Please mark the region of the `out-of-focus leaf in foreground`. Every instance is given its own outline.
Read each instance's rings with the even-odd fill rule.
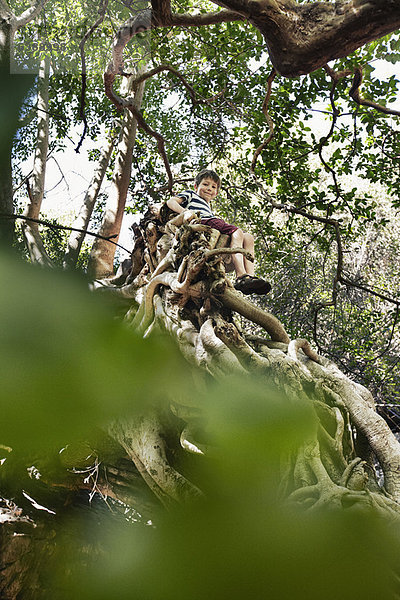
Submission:
[[[110,306],[88,290],[83,280],[64,273],[50,272],[3,257],[0,261],[0,313],[1,317],[0,340],[0,403],[1,407],[0,438],[2,444],[39,449],[44,446],[68,442],[75,438],[81,438],[95,425],[102,425],[110,419],[142,409],[148,401],[157,401],[175,388],[184,389],[186,384],[184,363],[173,344],[164,338],[140,339],[122,323],[114,318]]]
[[[208,489],[204,499],[159,516],[154,527],[133,528],[129,525],[98,533],[105,550],[88,569],[84,569],[63,598],[75,597],[79,593],[88,600],[132,600],[199,600],[288,599],[320,600],[393,598],[396,585],[395,573],[399,551],[398,528],[361,509],[306,511],[291,508],[279,494],[278,467],[279,457],[295,452],[314,428],[312,415],[307,409],[291,406],[287,400],[258,382],[231,381],[216,386],[207,403],[208,431],[213,442],[212,458],[200,458],[197,474]]]

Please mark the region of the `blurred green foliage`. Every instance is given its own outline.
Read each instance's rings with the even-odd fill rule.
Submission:
[[[28,448],[41,448],[84,437],[92,428],[124,414],[136,413],[148,401],[157,401],[163,397],[162,389],[181,390],[187,386],[183,361],[171,341],[165,338],[142,340],[114,317],[115,307],[89,292],[85,279],[59,271],[46,271],[3,256],[0,262],[2,286],[0,293],[0,311],[3,317],[0,338],[0,365],[2,418],[0,422],[0,438],[3,444]]]
[[[198,457],[190,465],[190,478],[206,490],[206,497],[186,506],[154,514],[154,525],[124,520],[98,501],[89,506],[82,499],[65,506],[59,501],[46,505],[56,513],[36,514],[40,528],[30,536],[34,559],[31,566],[37,587],[24,597],[37,600],[81,598],[101,600],[138,598],[147,600],[275,598],[279,600],[295,597],[306,600],[394,598],[399,547],[398,528],[357,507],[312,513],[298,512],[286,505],[279,493],[280,459],[294,453],[314,431],[314,418],[306,405],[293,405],[276,390],[266,387],[265,382],[232,378],[212,384],[206,393],[197,393],[174,346],[162,338],[139,339],[114,317],[115,307],[87,291],[85,280],[54,271],[48,272],[3,256],[0,265],[1,287],[0,308],[3,319],[0,337],[2,359],[0,363],[2,418],[0,422],[0,440],[15,447],[20,454],[38,452],[45,456],[50,447],[81,440],[97,425],[105,426],[110,419],[141,413],[158,401],[185,395],[204,409],[206,434],[214,449],[209,458]]]
[[[288,600],[294,598],[309,600],[334,600],[339,596],[345,599],[364,598],[371,600],[377,597],[388,599],[395,597],[393,571],[397,566],[394,557],[399,548],[398,541],[386,525],[374,519],[359,515],[328,513],[314,515],[294,514],[275,506],[254,505],[251,501],[242,507],[234,497],[221,504],[211,502],[205,506],[164,517],[153,531],[121,532],[107,540],[112,560],[99,560],[95,568],[89,571],[73,589],[76,594],[83,591],[86,598],[104,600],[117,596],[122,599],[140,598],[145,600],[202,599],[258,599]]]
[[[293,599],[317,600],[394,598],[398,589],[399,527],[363,510],[355,505],[347,511],[327,509],[312,513],[295,510],[286,505],[276,492],[280,457],[289,452],[295,452],[312,429],[312,419],[304,408],[289,406],[283,397],[257,381],[245,382],[234,379],[211,389],[204,407],[216,451],[211,458],[201,458],[190,474],[208,483],[206,499],[156,515],[153,526],[124,523],[104,514],[100,523],[87,529],[88,515],[65,522],[59,534],[58,559],[45,565],[42,576],[48,588],[41,598],[65,599],[75,597],[98,600],[139,598],[145,600],[259,599],[264,597],[279,600]],[[86,553],[89,546],[95,555]]]
[[[294,452],[313,425],[308,416],[257,384],[235,382],[216,387],[202,403],[207,407],[209,437],[218,450],[217,457],[199,460],[190,473],[207,491],[207,500],[155,517],[155,527],[131,525],[93,507],[46,517],[55,542],[39,561],[42,598],[122,599],[237,598],[372,599],[393,597],[399,547],[398,528],[363,512],[295,513],[276,499],[280,455]],[[42,271],[4,257],[0,261],[2,326],[0,332],[1,421],[0,442],[27,454],[75,442],[78,447],[96,426],[106,426],[110,419],[137,414],[150,404],[177,395],[194,397],[186,366],[172,344],[161,338],[139,339],[114,318],[116,308],[86,291],[86,281],[63,273]],[[229,23],[201,29],[153,31],[151,62],[177,65],[203,100],[224,90],[213,102],[193,106],[186,93],[169,74],[148,81],[144,109],[149,124],[169,139],[168,154],[177,172],[186,177],[207,164],[217,165],[224,178],[220,212],[255,231],[258,241],[258,268],[274,277],[274,290],[267,302],[294,336],[310,334],[314,305],[328,298],[334,265],[333,236],[295,216],[273,221],[266,197],[254,199],[258,189],[248,174],[251,155],[268,131],[260,109],[265,93],[265,82],[271,66],[264,52],[264,39],[246,23]],[[336,103],[340,113],[333,136],[326,139],[334,114],[328,99],[332,85],[321,70],[303,78],[275,81],[269,109],[275,124],[275,138],[260,156],[256,174],[278,201],[343,218],[343,238],[353,249],[372,224],[382,236],[388,217],[379,210],[380,196],[347,184],[345,176],[357,174],[383,186],[382,196],[398,208],[399,138],[389,117],[353,105],[347,97],[349,80],[338,85]],[[362,365],[376,356],[382,311],[357,297],[321,319],[318,334],[325,350],[357,358],[357,375],[366,372]],[[70,126],[78,123],[80,80],[77,72],[53,75],[51,82],[52,149],[65,146]],[[165,172],[153,144],[140,134],[135,148],[132,202],[136,211],[161,196],[154,190],[165,183]],[[10,78],[6,72],[1,94],[2,136],[1,157],[8,161],[20,104],[32,82],[26,76]],[[99,92],[101,81],[93,75],[88,81],[86,110],[91,138],[98,136],[104,123],[110,128],[117,113]],[[389,61],[398,60],[399,36],[389,36],[335,63],[338,70],[388,56]],[[47,14],[53,44],[60,29],[81,27],[82,7],[48,3]],[[384,104],[393,102],[398,85],[394,78],[380,82],[367,67],[363,93]],[[15,163],[31,154],[35,123],[33,119],[18,134],[14,148]],[[399,286],[394,262],[380,249],[393,288]],[[318,157],[320,151],[340,178],[336,187]],[[324,133],[312,123],[312,113],[321,110],[326,114]],[[125,5],[111,17],[115,27],[127,14]],[[20,32],[16,42],[23,46],[35,26]],[[104,63],[106,54],[94,53],[94,70]],[[178,109],[173,110],[163,102],[174,94]],[[179,10],[193,10],[192,2],[183,2]],[[396,357],[381,376],[388,377]],[[23,113],[35,102],[28,97]],[[375,269],[372,280],[380,282]],[[70,60],[77,64],[75,51]],[[72,40],[76,52],[77,35]]]

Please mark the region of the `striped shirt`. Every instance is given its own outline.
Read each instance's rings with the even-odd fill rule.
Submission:
[[[201,218],[211,218],[216,216],[212,211],[210,206],[207,201],[202,198],[195,192],[191,190],[187,190],[183,192],[176,195],[180,198],[183,198],[183,202],[180,204],[183,208],[191,210],[194,212],[199,213]]]

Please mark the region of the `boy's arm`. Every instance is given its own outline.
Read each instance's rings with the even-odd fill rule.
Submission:
[[[169,208],[175,212],[179,214],[185,211],[185,210],[181,205],[183,198],[176,196],[173,197],[169,199],[168,199],[166,203]]]
[[[175,196],[169,199],[168,199],[166,203],[169,208],[175,212],[179,214],[185,213],[183,218],[185,222],[188,222],[195,218],[196,218],[196,214],[192,211],[185,208],[180,205],[184,200],[184,198],[177,196]]]

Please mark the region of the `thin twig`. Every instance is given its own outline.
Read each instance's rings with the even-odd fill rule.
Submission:
[[[79,45],[80,51],[82,69],[81,70],[81,75],[82,81],[81,88],[80,101],[79,116],[84,124],[84,129],[78,144],[75,149],[75,153],[79,153],[82,144],[86,135],[88,126],[85,112],[86,84],[87,80],[86,67],[85,46],[86,42],[91,36],[100,24],[103,22],[108,3],[108,0],[104,0],[98,11],[99,16],[96,21],[83,36]]]
[[[208,98],[203,98],[199,99],[198,94],[195,90],[187,81],[183,75],[174,67],[170,65],[166,64],[161,64],[151,70],[140,75],[133,81],[133,89],[136,89],[139,84],[144,81],[154,76],[159,73],[164,71],[168,71],[175,75],[182,83],[184,87],[188,90],[189,95],[192,101],[193,106],[203,103],[208,103],[212,102],[217,98],[224,94],[226,88],[214,95]],[[130,75],[132,74],[124,73],[124,75]]]
[[[362,82],[363,72],[361,67],[357,67],[355,71],[353,80],[351,88],[349,92],[350,97],[356,102],[361,105],[373,108],[376,110],[385,114],[400,116],[400,111],[395,110],[381,105],[365,98],[360,95],[360,86]]]
[[[383,300],[393,304],[400,308],[400,302],[384,294],[375,291],[365,286],[358,284],[347,279],[343,277],[340,277],[340,282],[347,286],[353,287],[359,289],[377,297]]]
[[[116,242],[112,241],[112,238],[118,237],[118,234],[114,234],[108,237],[105,237],[99,234],[83,229],[76,228],[67,226],[63,226],[58,224],[54,224],[44,220],[38,219],[33,218],[21,215],[14,215],[10,214],[0,213],[0,218],[7,218],[15,220],[22,219],[28,221],[37,223],[43,225],[52,229],[73,231],[85,233],[86,234],[107,241],[112,244],[119,247],[131,255],[131,251]]]
[[[262,110],[265,116],[269,129],[269,135],[256,150],[254,153],[251,166],[251,172],[255,172],[254,171],[258,157],[266,146],[269,144],[272,139],[274,132],[274,124],[269,114],[268,109],[268,104],[270,99],[272,88],[272,84],[275,77],[277,73],[274,68],[270,74],[267,80],[267,90],[265,98],[263,103]]]

